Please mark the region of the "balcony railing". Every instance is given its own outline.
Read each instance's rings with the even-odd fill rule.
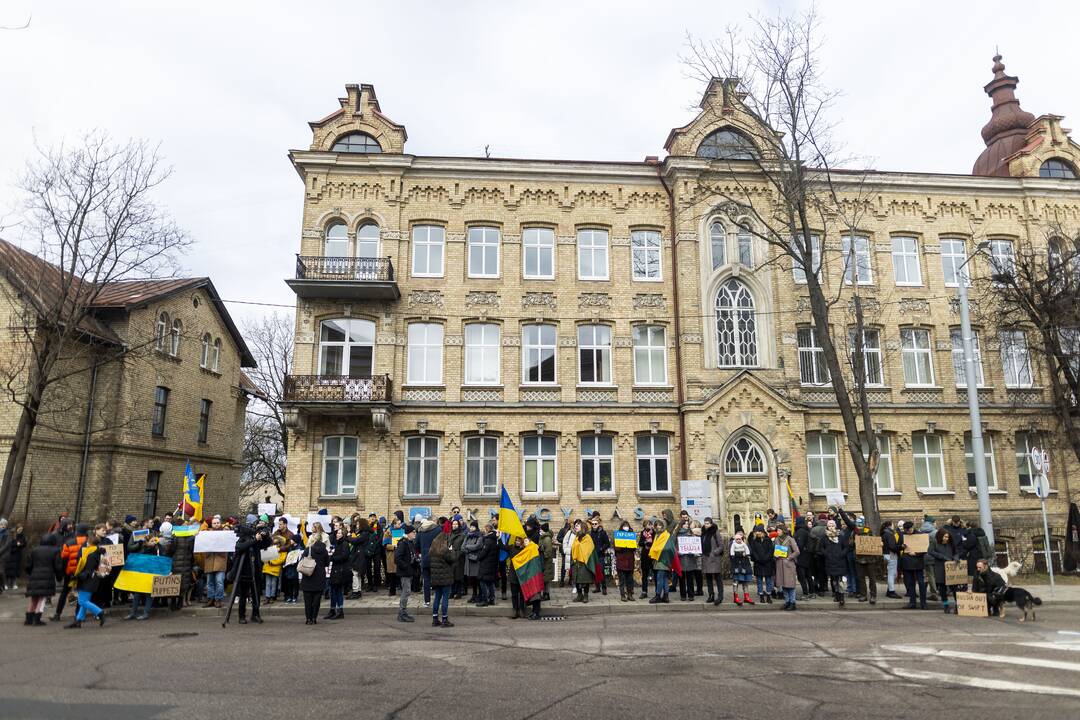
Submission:
[[[297,256],[296,278],[304,280],[353,280],[387,282],[394,282],[394,269],[390,258],[303,256]]]
[[[391,398],[391,378],[387,375],[379,375],[360,377],[321,375],[288,375],[285,379],[283,397],[284,402],[347,403],[372,403],[389,402]]]

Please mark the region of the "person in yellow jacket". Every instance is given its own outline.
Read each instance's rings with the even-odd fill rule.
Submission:
[[[286,538],[279,536],[273,538],[274,547],[278,553],[276,558],[264,562],[262,568],[265,584],[264,593],[267,605],[274,602],[278,593],[280,582],[280,578],[288,553],[286,546]]]

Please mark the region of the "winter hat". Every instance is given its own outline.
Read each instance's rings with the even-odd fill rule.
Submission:
[[[923,518],[924,522],[927,522],[933,523],[936,521],[934,516],[926,515],[925,513]]]
[[[163,522],[160,527],[159,530],[160,535],[164,537],[171,537],[173,529],[173,525],[167,522]]]
[[[860,516],[856,518],[856,524],[860,527],[864,526],[865,522],[865,518],[861,516]]]
[[[819,513],[818,519],[824,521],[830,520],[829,519],[829,514],[826,512],[821,512],[823,513]]]
[[[265,513],[259,515],[259,520],[263,522],[269,522],[269,517]]]
[[[133,523],[138,519],[133,515],[130,514],[125,516],[124,521],[125,523],[129,524]]]
[[[404,522],[405,518],[404,517],[403,511],[399,509],[400,510],[395,510],[393,514],[399,521]]]
[[[248,524],[254,524],[258,519],[256,515],[248,513],[245,518],[245,522]]]

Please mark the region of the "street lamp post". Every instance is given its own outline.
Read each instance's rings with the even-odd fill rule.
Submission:
[[[986,534],[990,547],[994,547],[994,534],[985,464],[985,457],[974,352],[967,291],[967,278],[966,265],[989,244],[982,242],[957,270],[961,321],[961,329],[968,404],[971,427],[971,442],[980,520],[980,524]]]

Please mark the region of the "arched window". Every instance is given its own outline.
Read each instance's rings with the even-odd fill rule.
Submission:
[[[722,266],[726,263],[726,244],[727,240],[725,227],[718,222],[713,222],[710,228],[710,238],[712,265],[714,270]]]
[[[1041,166],[1039,172],[1039,176],[1045,178],[1070,179],[1077,179],[1077,174],[1076,169],[1068,162],[1059,158],[1053,158],[1044,162]]]
[[[156,327],[156,340],[155,345],[156,349],[163,352],[166,351],[166,346],[170,325],[170,319],[167,313],[163,312],[159,315]]]
[[[179,353],[181,342],[181,337],[183,329],[182,323],[180,319],[175,319],[172,324],[170,336],[169,351],[170,355],[177,356]]]
[[[765,473],[765,463],[764,456],[757,444],[745,436],[735,442],[729,449],[726,456],[724,465],[726,475],[760,475]]]
[[[337,152],[360,153],[381,153],[382,149],[378,142],[371,136],[365,133],[360,132],[356,132],[342,136],[336,141],[332,147],[332,151]]]
[[[319,375],[328,376],[346,376],[356,378],[368,377],[372,375],[375,332],[375,324],[367,319],[342,319],[325,320],[321,324],[319,354]]]
[[[215,372],[219,370],[219,365],[222,346],[221,338],[217,338],[214,342],[212,360],[212,365],[211,369]]]
[[[754,300],[748,288],[737,280],[731,279],[724,283],[719,290],[716,301],[717,340],[718,346],[718,367],[749,367],[758,365],[755,306]]]
[[[201,345],[200,366],[204,368],[210,368],[212,359],[211,353],[212,345],[212,340],[210,334],[208,332],[202,336]]]
[[[753,160],[758,158],[759,154],[753,143],[742,134],[733,130],[724,128],[713,132],[706,137],[698,147],[697,156],[702,158],[728,160]]]
[[[327,227],[325,235],[324,250],[324,257],[345,258],[349,255],[347,228],[345,224],[340,222],[335,222]]]
[[[380,232],[378,224],[370,222],[365,222],[358,227],[356,235],[356,258],[375,258],[379,257]]]

